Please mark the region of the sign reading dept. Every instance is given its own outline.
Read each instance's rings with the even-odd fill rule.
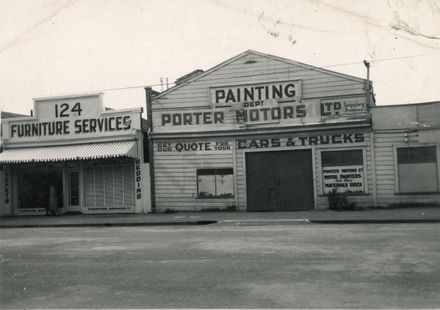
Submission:
[[[132,111],[119,111],[115,110],[103,111],[101,100],[99,95],[87,96],[36,100],[34,104],[35,112],[35,117],[21,118],[16,120],[10,119],[8,128],[9,134],[9,139],[18,141],[35,139],[42,140],[57,138],[77,137],[80,135],[96,136],[109,134],[113,134],[130,130],[135,126]]]

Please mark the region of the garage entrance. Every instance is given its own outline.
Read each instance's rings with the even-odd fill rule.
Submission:
[[[247,198],[247,211],[283,211],[306,210],[313,209],[314,204],[312,156],[311,150],[298,150],[296,151],[258,152],[246,153],[246,160]]]

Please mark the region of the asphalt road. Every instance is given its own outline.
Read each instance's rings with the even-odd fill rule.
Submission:
[[[135,227],[0,229],[0,308],[440,308],[440,224],[403,224],[331,225],[305,224],[299,225],[257,226],[223,226]]]

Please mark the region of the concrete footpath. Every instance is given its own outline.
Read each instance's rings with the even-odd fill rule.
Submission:
[[[26,216],[0,217],[0,228],[39,227],[70,227],[93,226],[148,226],[171,225],[205,225],[209,224],[224,225],[276,225],[309,224],[317,223],[326,224],[380,223],[440,223],[440,207],[417,207],[413,208],[391,209],[380,210],[372,209],[361,211],[344,211],[319,210],[306,211],[284,212],[198,212],[154,213],[146,214],[76,215],[44,216]]]

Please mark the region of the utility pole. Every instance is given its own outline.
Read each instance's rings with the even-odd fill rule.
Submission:
[[[370,107],[370,95],[371,91],[370,82],[370,62],[363,60],[363,62],[367,69],[367,85],[366,89],[367,93],[367,102],[368,110]]]

